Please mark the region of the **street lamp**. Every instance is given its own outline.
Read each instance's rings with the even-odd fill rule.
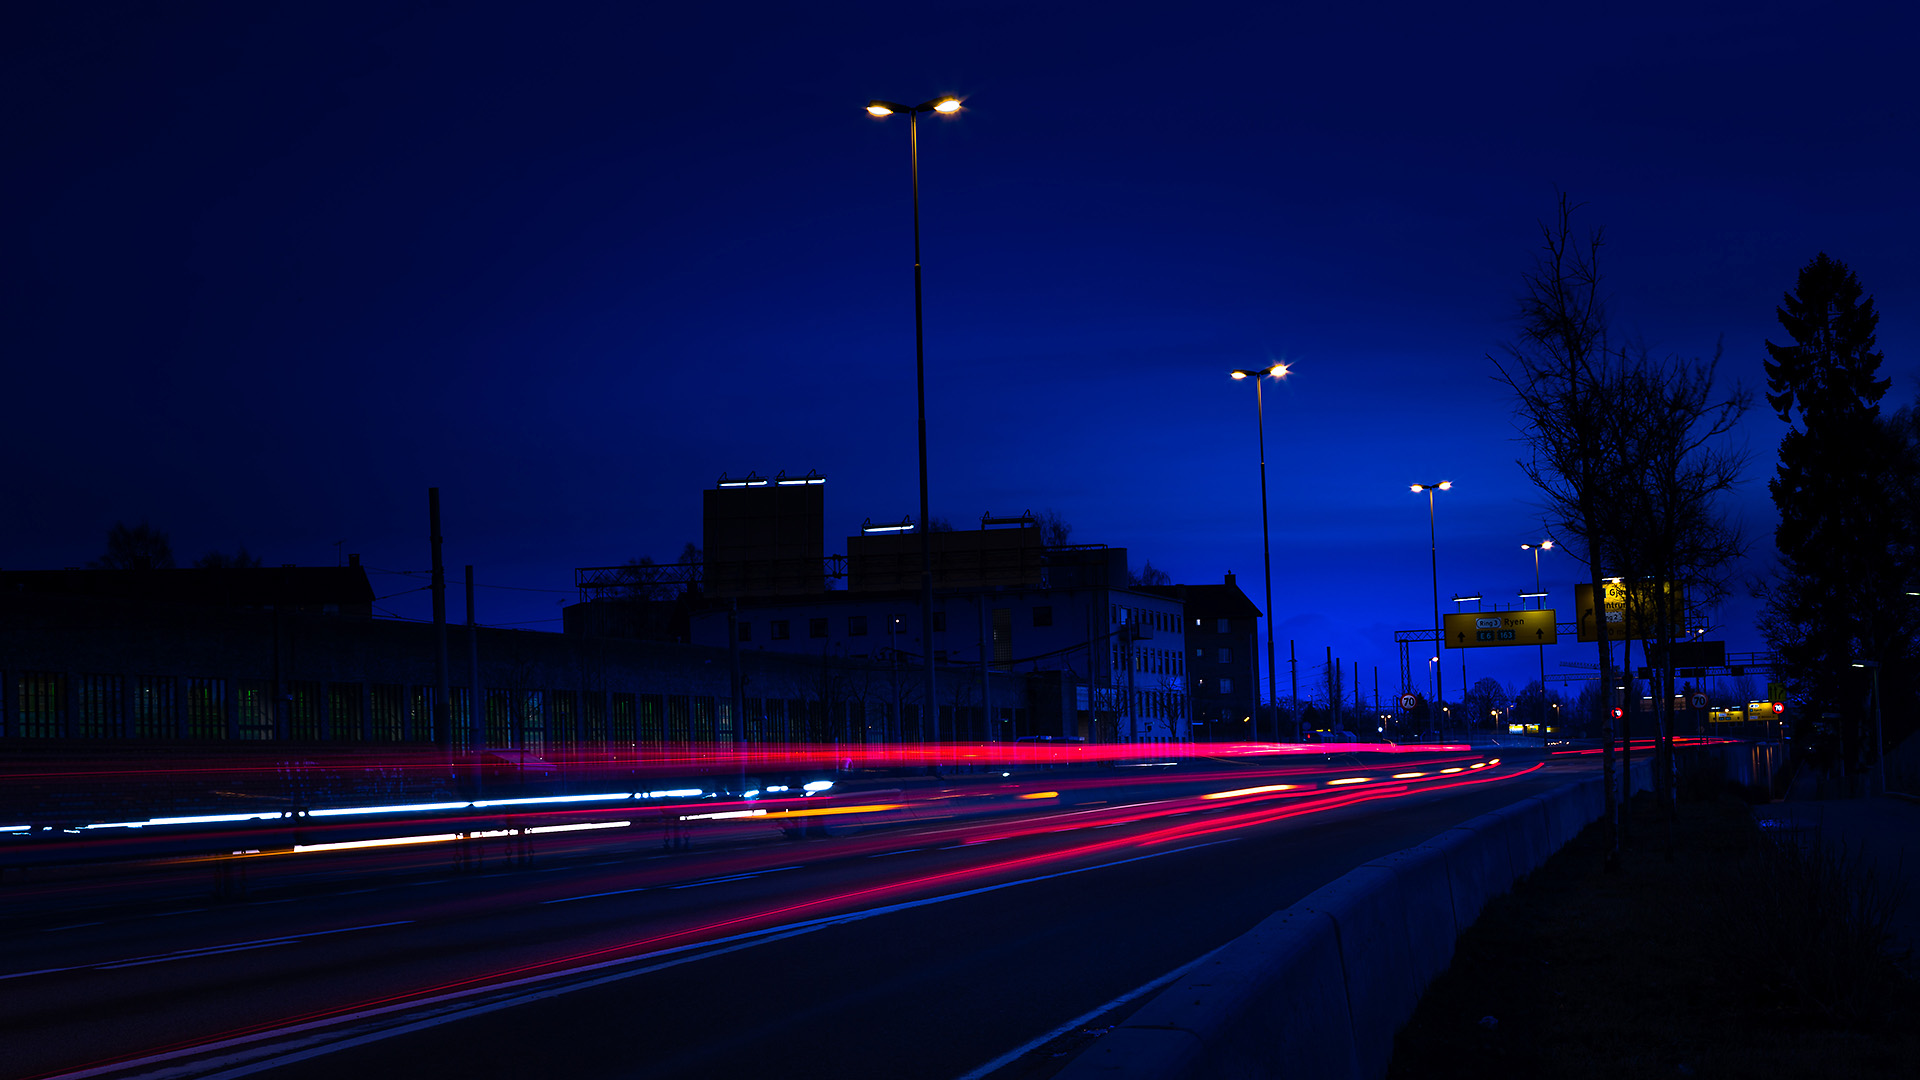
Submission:
[[[1410,490],[1414,493],[1426,492],[1429,497],[1430,541],[1430,557],[1432,569],[1433,627],[1435,632],[1436,648],[1444,647],[1444,636],[1438,608],[1437,567],[1437,534],[1435,530],[1434,492],[1451,490],[1451,481],[1444,480],[1433,484],[1411,483]],[[1434,677],[1435,701],[1444,707],[1443,678],[1438,664],[1433,667]]]
[[[1265,579],[1265,612],[1267,627],[1267,679],[1269,686],[1268,700],[1271,709],[1275,710],[1275,738],[1279,737],[1277,714],[1277,680],[1274,635],[1274,612],[1271,588],[1271,570],[1266,471],[1264,451],[1264,416],[1262,376],[1283,379],[1290,371],[1284,363],[1276,363],[1267,368],[1255,370],[1236,369],[1230,372],[1230,377],[1236,380],[1253,379],[1256,390],[1256,400],[1262,516],[1263,556]],[[1296,740],[1300,737],[1297,728],[1297,717],[1293,717],[1296,729],[1294,736]],[[1254,735],[1257,742],[1259,734],[1256,724]]]
[[[924,699],[920,737],[926,742],[929,731],[937,739],[937,702],[935,694],[935,653],[933,635],[933,603],[928,476],[924,349],[917,137],[917,118],[923,111],[951,115],[961,108],[960,100],[951,96],[941,96],[911,107],[876,99],[865,106],[870,115],[880,119],[902,111],[909,116],[910,146],[913,198],[914,278],[914,302],[918,415],[919,475],[922,569],[921,598],[924,651]]]
[[[1540,553],[1544,550],[1552,550],[1553,544],[1549,538],[1536,543],[1522,543],[1521,548],[1532,552],[1536,570],[1536,588],[1533,596],[1536,600],[1536,609],[1544,608],[1545,593],[1541,585],[1540,566]],[[1544,672],[1544,644],[1537,646],[1539,658],[1541,688],[1540,703],[1540,719],[1543,726],[1543,737],[1546,720],[1546,690]]]

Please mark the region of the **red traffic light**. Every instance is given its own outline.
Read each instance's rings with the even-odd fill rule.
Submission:
[[[1773,702],[1771,706],[1773,713],[1777,715],[1783,714],[1785,710],[1785,706],[1783,702]]]

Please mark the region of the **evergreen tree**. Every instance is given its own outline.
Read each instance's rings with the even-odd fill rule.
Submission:
[[[1883,356],[1874,348],[1878,313],[1847,265],[1821,252],[1800,271],[1794,290],[1786,294],[1776,316],[1792,343],[1767,343],[1768,403],[1791,428],[1779,444],[1779,463],[1769,489],[1780,516],[1774,537],[1781,565],[1772,581],[1761,590],[1767,602],[1761,629],[1778,656],[1792,696],[1811,714],[1839,713],[1842,756],[1852,769],[1862,764],[1868,705],[1844,677],[1853,662],[1870,659],[1898,668],[1907,650],[1906,584],[1898,561],[1910,524],[1899,511],[1897,463],[1908,457],[1904,432],[1880,419],[1879,404],[1891,381],[1876,377]]]

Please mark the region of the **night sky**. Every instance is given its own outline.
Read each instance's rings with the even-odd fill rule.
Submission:
[[[330,564],[347,551],[382,571],[427,567],[426,487],[442,488],[449,566],[477,565],[481,622],[557,631],[575,567],[674,556],[700,533],[700,492],[724,473],[826,473],[829,552],[863,522],[917,514],[908,124],[866,116],[867,100],[962,95],[965,111],[920,125],[933,513],[965,528],[984,512],[1058,511],[1079,541],[1123,546],[1186,583],[1233,573],[1259,603],[1261,559],[1253,389],[1225,372],[1287,360],[1295,374],[1266,395],[1278,643],[1317,663],[1327,647],[1395,689],[1394,631],[1430,623],[1428,520],[1412,481],[1454,480],[1438,504],[1439,589],[1511,603],[1534,579],[1524,542],[1542,535],[1505,393],[1486,358],[1512,333],[1516,294],[1561,189],[1609,230],[1605,261],[1616,324],[1662,354],[1709,355],[1724,340],[1723,377],[1758,389],[1775,304],[1816,251],[1847,261],[1878,303],[1892,408],[1920,391],[1915,18],[1907,4],[1389,5],[522,5],[12,4],[0,16],[6,167],[0,174],[0,334],[7,410],[0,428],[0,568],[83,565],[118,519],[168,530],[180,562],[242,545],[269,563]],[[1782,427],[1757,398],[1742,435],[1754,458],[1736,506],[1766,567],[1774,519],[1765,487]],[[1532,649],[1471,653],[1469,677],[1532,678]],[[375,573],[382,611],[424,618],[417,578]],[[1552,552],[1542,571],[1565,620],[1583,567]],[[1730,649],[1761,648],[1744,597],[1719,613]],[[1592,662],[1591,647],[1566,644],[1547,659]]]

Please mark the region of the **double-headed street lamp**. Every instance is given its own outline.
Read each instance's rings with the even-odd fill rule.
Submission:
[[[1536,588],[1532,596],[1536,601],[1536,609],[1544,608],[1544,599],[1546,595],[1541,585],[1540,568],[1540,553],[1544,550],[1552,550],[1553,542],[1548,538],[1536,543],[1522,543],[1521,548],[1532,552],[1536,570]],[[1543,738],[1547,729],[1546,712],[1547,707],[1544,668],[1544,645],[1537,646],[1539,657],[1541,689],[1540,702],[1540,720]]]
[[[1444,645],[1444,637],[1438,606],[1437,569],[1437,534],[1435,524],[1434,491],[1451,490],[1451,481],[1444,480],[1433,484],[1414,483],[1409,486],[1413,493],[1426,492],[1429,497],[1430,539],[1430,558],[1432,569],[1433,626],[1435,633],[1436,660],[1439,651]],[[1433,666],[1434,678],[1435,704],[1444,709],[1443,678],[1440,667],[1437,663]]]
[[[1277,714],[1277,680],[1273,622],[1274,614],[1271,587],[1271,569],[1267,487],[1264,448],[1264,407],[1261,381],[1263,377],[1284,378],[1290,370],[1284,363],[1276,363],[1267,368],[1251,370],[1235,369],[1229,375],[1236,380],[1253,379],[1256,390],[1256,400],[1262,517],[1263,557],[1265,581],[1265,614],[1267,625],[1267,673],[1269,706],[1275,712],[1274,733],[1277,742],[1280,735]],[[1254,736],[1258,741],[1259,731],[1256,721]]]
[[[931,554],[931,521],[929,510],[925,384],[917,138],[917,116],[923,112],[954,114],[962,107],[959,99],[951,96],[941,96],[911,107],[877,99],[865,106],[870,115],[880,119],[900,112],[909,116],[913,201],[914,265],[913,269],[918,413],[920,520],[922,563],[922,620],[924,656],[924,699],[921,738],[925,740],[938,735],[935,689],[935,664]]]

